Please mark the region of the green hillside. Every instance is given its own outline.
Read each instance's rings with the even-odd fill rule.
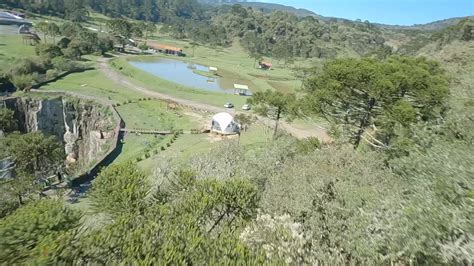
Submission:
[[[223,1],[171,0],[40,0],[2,0],[0,8],[22,13],[34,24],[30,33],[20,35],[17,28],[0,26],[0,265],[473,265],[474,140],[474,17],[460,18],[409,27],[388,26],[359,21],[321,17],[309,11],[278,5],[246,2],[238,5],[216,4],[238,1]],[[79,160],[85,156],[99,165],[80,176],[76,175]],[[117,125],[103,127],[102,115],[115,113]],[[95,154],[112,148],[114,152],[102,159]]]

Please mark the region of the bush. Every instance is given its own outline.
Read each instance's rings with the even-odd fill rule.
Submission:
[[[71,60],[61,56],[53,59],[52,60],[53,67],[60,71],[66,71],[66,72],[78,70],[79,68],[76,63]]]
[[[60,71],[56,69],[51,69],[46,72],[46,77],[48,80],[53,79],[57,77],[59,75]]]
[[[15,75],[10,78],[10,80],[15,87],[16,88],[19,90],[23,90],[31,88],[31,87],[33,84],[34,79],[32,75],[31,74],[27,74],[27,75],[22,74],[20,75]]]
[[[73,60],[77,60],[80,59],[83,53],[82,52],[79,44],[75,42],[71,42],[68,47],[68,48],[62,50],[63,53],[65,57]]]
[[[46,71],[46,67],[41,58],[35,57],[37,58],[31,58],[24,59],[15,64],[8,72],[7,74],[11,77],[11,76],[20,75],[28,75],[36,72],[39,73],[45,73]]]
[[[165,151],[166,149],[163,145],[161,148],[161,151]]]
[[[66,49],[71,41],[69,38],[66,37],[62,38],[62,39],[58,41],[57,45],[62,49]]]
[[[57,46],[53,44],[48,44],[42,43],[44,44],[39,44],[35,47],[35,51],[37,55],[47,59],[52,59],[59,56],[62,56],[63,54],[59,46]]]
[[[321,148],[321,143],[319,140],[319,139],[312,137],[301,140],[300,139],[297,143],[297,147],[298,151],[304,154],[307,154],[312,152]]]
[[[138,48],[143,51],[148,50],[148,48],[149,48],[147,44],[143,43],[139,45]]]

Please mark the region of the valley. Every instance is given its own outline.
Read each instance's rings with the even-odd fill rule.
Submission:
[[[7,1],[0,7],[26,15],[33,25],[26,36],[15,26],[0,25],[0,234],[0,264],[289,264],[469,264],[472,260],[472,181],[474,90],[474,17],[458,18],[409,28],[323,17],[294,9],[256,3],[248,3],[207,6],[191,0],[126,2],[117,5],[104,1],[64,1],[63,7]],[[24,39],[30,35],[40,38],[35,43]]]

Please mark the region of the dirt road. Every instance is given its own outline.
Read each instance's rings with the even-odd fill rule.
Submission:
[[[223,112],[228,110],[223,107],[222,108],[207,104],[185,99],[178,98],[165,94],[151,90],[133,83],[120,73],[114,70],[109,66],[108,61],[110,59],[102,58],[99,61],[99,67],[101,71],[107,78],[121,86],[134,90],[148,96],[164,100],[172,101],[185,106],[213,113]],[[311,137],[316,137],[323,142],[330,142],[331,140],[324,128],[318,126],[308,129],[299,128],[282,120],[280,123],[280,128],[297,138],[301,139]],[[266,118],[260,117],[261,121],[269,125],[272,121]]]

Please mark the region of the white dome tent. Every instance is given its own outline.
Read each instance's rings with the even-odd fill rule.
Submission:
[[[212,133],[216,133],[224,135],[232,135],[239,134],[240,132],[240,125],[234,121],[234,120],[233,116],[228,113],[224,112],[215,115],[212,119],[211,131]]]

